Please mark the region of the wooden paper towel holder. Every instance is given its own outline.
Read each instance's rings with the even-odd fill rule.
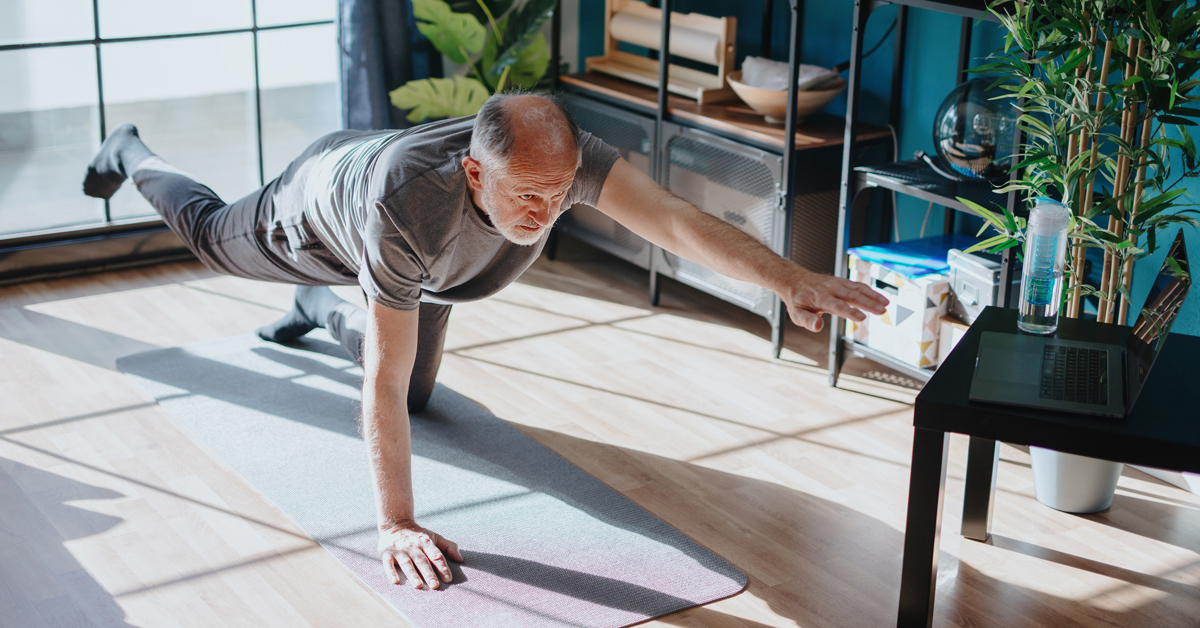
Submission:
[[[678,26],[714,34],[719,38],[715,74],[672,64],[668,67],[668,92],[694,99],[701,104],[737,98],[726,81],[726,75],[733,67],[735,57],[736,17],[715,17],[692,13],[684,14],[671,12],[671,27]],[[611,33],[611,21],[616,13],[626,11],[657,20],[661,25],[662,11],[635,0],[606,0],[605,29],[605,55],[586,59],[586,70],[607,74],[652,87],[658,87],[659,62],[637,55],[618,50],[619,41]],[[672,31],[672,42],[677,34]]]

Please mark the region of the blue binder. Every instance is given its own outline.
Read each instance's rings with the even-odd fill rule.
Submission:
[[[913,278],[931,274],[947,273],[950,267],[947,261],[949,249],[965,249],[979,242],[977,239],[962,234],[952,233],[929,237],[885,244],[854,247],[847,252],[865,261],[881,264],[892,270]]]

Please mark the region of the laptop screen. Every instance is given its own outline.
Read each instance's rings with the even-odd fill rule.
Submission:
[[[1127,408],[1132,408],[1150,370],[1186,298],[1191,282],[1185,240],[1181,229],[1171,246],[1161,269],[1152,286],[1139,316],[1135,322],[1127,344]]]

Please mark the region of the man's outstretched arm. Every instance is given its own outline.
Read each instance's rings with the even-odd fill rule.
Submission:
[[[865,319],[863,312],[882,313],[887,304],[886,299],[865,285],[836,277],[814,273],[782,257],[732,225],[707,214],[663,188],[623,159],[617,159],[607,177],[599,198],[598,209],[638,235],[682,258],[702,264],[726,276],[758,284],[779,294],[793,322],[814,331],[821,331],[824,312],[858,321]]]
[[[367,446],[374,484],[380,534],[379,551],[385,571],[395,585],[400,583],[401,572],[412,586],[419,588],[424,584],[433,590],[439,587],[439,579],[450,583],[452,576],[445,555],[461,563],[462,559],[456,544],[418,525],[415,519],[411,472],[411,441],[407,403],[408,386],[416,354],[418,326],[418,310],[398,311],[371,302],[368,311],[368,327],[364,343],[363,436]]]

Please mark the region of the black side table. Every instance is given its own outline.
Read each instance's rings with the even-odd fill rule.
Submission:
[[[971,436],[964,502],[962,535],[985,541],[989,533],[999,448],[998,441],[1044,447],[1067,453],[1174,470],[1200,472],[1200,337],[1170,334],[1130,416],[1124,419],[1089,418],[1079,415],[972,402],[968,398],[980,336],[985,331],[1016,332],[1017,311],[987,307],[917,397],[914,409],[914,439],[903,560],[898,627],[929,627],[932,623],[949,432]],[[1062,318],[1056,337],[1124,344],[1130,327]]]

